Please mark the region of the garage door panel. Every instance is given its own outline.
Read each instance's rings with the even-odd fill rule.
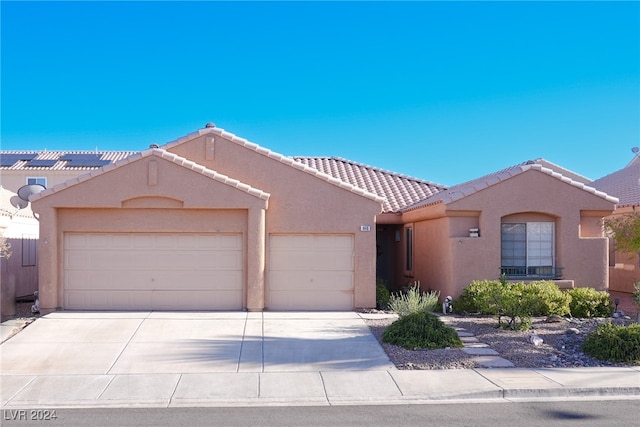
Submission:
[[[149,233],[87,234],[68,233],[65,237],[65,308],[113,309],[240,309],[243,305],[243,247],[241,234],[197,234],[183,233],[153,234]]]
[[[271,274],[273,284],[271,289],[277,291],[301,291],[316,290],[320,285],[323,290],[332,290],[349,291],[353,290],[353,272],[314,272],[310,275],[308,272],[292,271],[276,271]]]
[[[186,291],[201,290],[209,290],[213,287],[217,290],[238,290],[238,284],[242,279],[242,273],[237,271],[212,272],[200,271],[166,271],[159,275],[152,271],[129,271],[95,270],[90,274],[84,271],[67,271],[65,278],[65,290],[131,290],[142,289],[157,290],[178,289]]]
[[[353,291],[343,293],[318,291],[308,292],[272,291],[270,295],[271,299],[271,304],[275,307],[295,307],[300,310],[353,310]]]
[[[179,291],[158,291],[152,293],[153,303],[154,309],[161,310],[181,309],[188,310],[208,309],[210,304],[208,301],[215,300],[217,309],[221,310],[226,309],[235,309],[242,304],[241,296],[236,292],[232,291],[205,291],[196,293],[192,293]]]
[[[100,291],[75,290],[66,294],[66,304],[70,306],[80,306],[95,309],[141,309],[168,310],[190,310],[211,309],[210,301],[215,300],[217,309],[235,309],[242,304],[241,295],[234,291],[208,291],[190,292],[171,290],[163,291],[159,290],[153,291],[130,291],[125,294],[108,291]]]
[[[300,270],[353,270],[353,255],[351,251],[330,251],[332,252],[303,250],[286,250],[278,251],[278,255],[271,264],[272,269],[276,270],[281,269],[289,269],[294,268]]]
[[[152,304],[152,293],[147,291],[134,291],[130,292],[126,295],[109,291],[75,290],[65,293],[65,307],[80,307],[89,309],[104,310],[112,310],[135,309],[142,310],[149,309]]]

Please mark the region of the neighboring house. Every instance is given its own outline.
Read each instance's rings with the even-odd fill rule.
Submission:
[[[346,310],[375,307],[375,279],[382,280],[394,291],[419,280],[423,290],[437,290],[455,297],[474,279],[498,279],[503,273],[509,280],[554,280],[562,287],[608,288],[608,246],[601,220],[612,212],[618,200],[592,188],[589,179],[542,159],[533,160],[451,188],[336,157],[285,157],[209,125],[203,129],[160,147],[137,153],[110,154],[122,158],[97,166],[100,157],[75,161],[86,169],[76,171],[56,162],[61,172],[41,170],[50,187],[30,200],[41,219],[40,264],[40,301],[43,311],[60,309],[241,309]],[[22,184],[29,170],[13,164],[16,183]],[[50,184],[54,173],[75,173],[71,179]]]
[[[135,152],[120,151],[116,152],[106,151],[46,151],[1,151],[0,156],[0,185],[4,188],[16,192],[21,187],[28,184],[39,184],[47,188],[64,182],[77,176],[99,168],[108,164],[126,158]]]
[[[252,311],[275,309],[349,310],[375,306],[375,219],[382,209],[382,198],[209,125],[203,129],[158,148],[149,149],[47,189],[31,198],[33,208],[40,216],[40,307],[43,312],[59,309],[246,309]]]
[[[619,199],[616,209],[612,216],[630,214],[635,212],[640,204],[640,159],[637,155],[625,168],[594,181],[590,185]],[[624,253],[615,250],[615,239],[612,238],[610,244],[609,269],[610,273],[610,290],[615,291],[633,293],[633,286],[635,281],[640,280],[640,255]]]
[[[20,297],[31,296],[38,288],[37,248],[39,225],[29,206],[19,209],[16,200],[18,196],[13,192],[0,186],[0,234],[10,246],[10,256],[6,258],[0,258],[0,288],[2,303],[2,308],[1,312],[3,320],[15,313],[15,300]]]

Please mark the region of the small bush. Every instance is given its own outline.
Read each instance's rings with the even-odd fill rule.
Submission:
[[[467,313],[490,314],[495,314],[497,311],[495,307],[492,307],[492,302],[495,303],[493,296],[499,293],[501,285],[499,281],[480,280],[474,281],[464,289],[462,293],[458,298],[454,300],[452,304],[454,312],[460,314]]]
[[[570,308],[571,316],[579,318],[602,317],[606,317],[610,316],[612,309],[610,297],[609,293],[605,291],[598,291],[592,288],[577,288],[566,291],[571,297]]]
[[[456,348],[464,346],[454,329],[446,325],[433,313],[423,311],[409,314],[400,318],[390,325],[385,331],[382,338],[382,342],[396,345],[411,350],[419,349]]]
[[[594,331],[587,335],[583,344],[583,351],[590,356],[600,360],[625,363],[640,364],[640,324],[632,324],[628,326],[618,326],[607,323],[597,327]]]
[[[536,288],[524,283],[508,283],[502,286],[502,290],[498,304],[498,326],[516,330],[527,330],[531,325],[531,318],[537,308],[542,304]],[[504,326],[502,323],[502,317],[506,317],[508,320]]]
[[[405,316],[412,313],[430,311],[434,311],[438,305],[438,301],[440,295],[439,291],[421,292],[419,282],[415,282],[411,288],[406,292],[397,292],[391,293],[389,304],[389,308],[400,316]]]
[[[494,315],[498,317],[498,325],[513,329],[528,329],[531,323],[531,316],[548,316],[553,314],[564,315],[569,313],[569,306],[570,296],[564,293],[552,282],[544,281],[525,283],[521,282],[517,283],[508,282],[503,279],[499,281],[491,281],[485,280],[472,282],[463,292],[459,298],[453,303],[453,308],[456,313],[468,312]],[[508,318],[507,323],[503,325],[502,318]]]
[[[532,316],[544,316],[557,315],[562,316],[570,314],[570,308],[571,296],[561,290],[554,282],[548,281],[537,281],[524,285],[532,288],[532,292],[536,293],[537,299],[535,305],[532,309]]]
[[[376,287],[376,305],[379,310],[386,310],[388,307],[390,299],[390,292],[383,280],[378,280]]]

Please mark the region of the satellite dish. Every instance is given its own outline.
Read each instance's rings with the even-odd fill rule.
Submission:
[[[22,199],[17,196],[12,196],[10,199],[10,203],[18,210],[26,208],[28,206],[28,202]]]
[[[24,201],[29,202],[29,197],[32,195],[37,194],[45,190],[45,187],[39,184],[29,184],[31,185],[26,185],[19,188],[17,193],[19,198]]]
[[[637,154],[640,150],[640,148],[638,147],[634,147],[630,150],[634,153]]]

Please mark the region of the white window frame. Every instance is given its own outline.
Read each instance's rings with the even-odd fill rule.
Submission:
[[[506,222],[501,224],[501,266],[504,268],[523,269],[525,276],[533,275],[532,270],[538,271],[541,268],[549,267],[552,272],[555,266],[555,226],[554,222],[546,221],[539,221],[537,222]],[[524,225],[525,231],[524,247],[522,244],[522,240],[520,245],[514,244],[513,248],[507,248],[513,250],[511,258],[516,259],[524,260],[524,265],[520,265],[516,263],[505,263],[504,233],[503,228],[505,225],[520,226]]]
[[[45,188],[47,188],[47,178],[45,177],[37,177],[33,176],[35,177],[27,177],[26,180],[26,185],[30,185],[37,184],[41,185]]]

